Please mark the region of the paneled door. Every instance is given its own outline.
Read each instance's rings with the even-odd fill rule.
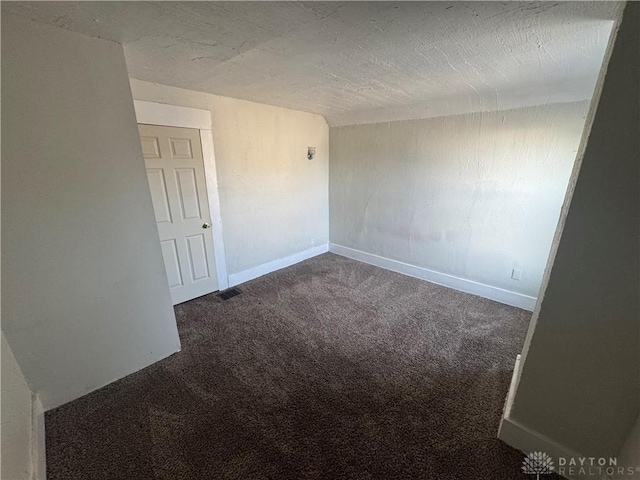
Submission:
[[[147,125],[139,125],[139,133],[164,261],[169,285],[174,305],[218,290],[211,223],[205,179],[202,150],[199,131],[195,129]]]

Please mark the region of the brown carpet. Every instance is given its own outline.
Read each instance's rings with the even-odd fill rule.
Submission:
[[[242,294],[224,302],[212,294],[175,307],[183,351],[148,368],[46,414],[47,463],[49,480],[144,479],[323,479],[439,479],[508,480],[532,478],[520,471],[523,455],[501,443],[495,437],[516,354],[521,351],[530,313],[327,253],[294,266],[241,285]]]

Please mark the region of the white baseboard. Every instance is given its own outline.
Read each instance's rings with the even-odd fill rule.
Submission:
[[[45,426],[44,409],[38,395],[32,393],[32,404],[31,459],[32,465],[31,480],[46,480],[46,460],[45,437]]]
[[[513,404],[515,393],[520,376],[521,370],[521,353],[516,356],[515,366],[513,371],[509,389],[505,400],[505,404],[503,410],[503,417],[510,415]]]
[[[555,441],[509,417],[504,416],[502,417],[498,434],[498,438],[512,447],[526,454],[533,452],[545,452],[552,460],[556,472],[565,478],[572,480],[583,480],[587,478],[598,480],[599,476],[571,476],[567,467],[560,467],[558,458],[571,459],[576,459],[585,458],[585,456],[575,452]]]
[[[276,260],[236,273],[229,275],[229,288],[259,277],[286,267],[293,265],[302,261],[330,251],[327,243],[319,246]]]
[[[515,393],[516,387],[518,383],[521,371],[521,355],[517,355],[514,369],[502,416],[500,422],[498,433],[498,438],[510,446],[526,454],[533,452],[543,452],[552,458],[557,473],[561,473],[563,477],[572,480],[575,478],[584,480],[586,476],[578,477],[572,477],[566,472],[570,471],[565,467],[561,472],[558,458],[571,459],[585,458],[584,456],[568,448],[514,419],[511,414]],[[594,480],[598,480],[597,477],[586,477]]]
[[[533,312],[537,298],[491,286],[470,280],[457,277],[383,257],[336,244],[329,243],[329,251],[336,254],[393,271],[421,279],[457,290],[475,295]]]

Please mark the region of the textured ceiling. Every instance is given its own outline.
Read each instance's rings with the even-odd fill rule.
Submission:
[[[590,99],[614,19],[623,7],[617,2],[516,3],[512,2],[114,2],[53,2],[2,2],[2,9],[67,29],[123,43],[130,75],[134,78],[321,114],[333,125],[368,123]]]

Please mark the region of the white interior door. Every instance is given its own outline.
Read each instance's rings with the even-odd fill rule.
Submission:
[[[201,143],[199,131],[195,129],[148,125],[139,125],[139,133],[168,280],[174,305],[218,290],[211,223],[206,187]]]

